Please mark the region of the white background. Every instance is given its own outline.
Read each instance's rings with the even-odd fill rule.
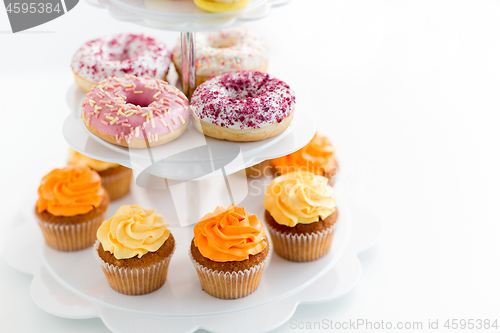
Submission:
[[[299,108],[315,115],[320,131],[330,136],[337,148],[343,176],[362,186],[355,188],[382,221],[383,232],[377,245],[361,256],[363,274],[356,288],[347,296],[327,304],[300,306],[292,319],[302,321],[367,319],[373,321],[423,321],[452,319],[500,319],[500,122],[500,1],[406,0],[296,0],[287,6],[276,10],[267,18],[250,25],[264,33],[272,47],[269,71],[292,85],[296,82],[308,82],[310,89]],[[162,39],[172,47],[178,33],[156,31],[111,19],[106,12],[81,3],[76,8],[56,20],[22,33],[11,34],[5,10],[0,9],[0,108],[3,122],[0,127],[1,150],[0,177],[1,224],[5,230],[18,209],[33,209],[24,200],[29,191],[35,191],[41,177],[53,168],[64,165],[67,147],[61,133],[62,123],[68,111],[65,102],[66,89],[73,81],[69,65],[72,54],[86,40],[117,32],[143,32]],[[32,302],[29,292],[31,277],[12,270],[0,256],[0,332],[108,332],[100,320],[68,320],[47,315]],[[278,332],[295,332],[287,322]]]

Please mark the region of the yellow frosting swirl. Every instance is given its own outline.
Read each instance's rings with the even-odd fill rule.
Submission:
[[[272,165],[282,174],[294,171],[308,171],[318,175],[323,175],[330,172],[336,168],[336,158],[334,148],[328,137],[320,135],[316,133],[312,140],[305,146],[296,152],[277,158],[271,160]]]
[[[264,226],[256,215],[246,212],[244,208],[236,207],[232,204],[227,210],[221,207],[217,207],[213,213],[209,213],[202,217],[198,223],[194,228],[194,243],[202,255],[211,260],[219,262],[238,261],[242,261],[248,259],[250,255],[254,255],[260,253],[267,245]]]
[[[91,169],[99,172],[102,171],[119,166],[119,164],[102,161],[93,159],[78,152],[71,148],[70,147],[69,152],[68,160],[69,158],[69,164],[83,166],[89,166]]]
[[[140,258],[149,252],[155,252],[161,247],[169,236],[171,232],[167,229],[168,223],[163,221],[162,216],[155,213],[155,210],[148,210],[138,205],[129,206],[125,205],[119,208],[114,216],[102,223],[97,232],[97,238],[101,243],[104,249],[110,252],[118,259],[126,259],[131,258],[137,255]]]
[[[333,188],[328,185],[328,179],[322,176],[313,175],[313,173],[301,171],[287,173],[274,179],[266,190],[264,201],[264,206],[278,224],[293,227],[299,223],[307,224],[319,221],[319,218],[324,219],[331,215],[336,209],[336,200],[333,196]]]

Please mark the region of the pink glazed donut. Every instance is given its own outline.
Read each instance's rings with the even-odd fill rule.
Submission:
[[[171,53],[162,42],[148,36],[132,34],[118,34],[92,40],[86,43],[79,48],[72,58],[71,67],[74,72],[75,80],[81,89],[88,93],[97,83],[109,77],[115,76],[122,77],[126,74],[142,77],[148,76],[159,79],[165,79],[171,62]]]
[[[86,126],[91,133],[108,142],[122,146],[134,148],[142,148],[158,146],[174,140],[182,134],[188,126],[189,118],[189,103],[185,95],[176,88],[161,80],[149,78],[141,78],[131,75],[125,75],[124,79],[114,77],[101,81],[98,85],[94,86],[82,105],[82,118]]]
[[[210,137],[232,141],[256,141],[265,139],[279,134],[289,127],[293,119],[295,107],[295,94],[286,83],[268,74],[255,71],[238,71],[217,76],[201,84],[194,92],[191,99],[191,108],[193,115],[195,127],[201,132]]]

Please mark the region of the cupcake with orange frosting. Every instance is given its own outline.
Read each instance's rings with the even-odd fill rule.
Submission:
[[[338,165],[334,148],[328,137],[320,135],[316,133],[312,140],[306,146],[293,153],[261,163],[247,169],[247,175],[254,177],[258,177],[271,174],[277,176],[290,172],[297,171],[307,171],[315,174],[327,177],[332,186],[338,169]]]
[[[168,228],[168,223],[154,210],[145,209],[139,205],[128,206],[124,205],[119,208],[114,216],[102,223],[97,232],[97,240],[94,246],[94,254],[104,273],[110,286],[119,293],[130,295],[141,295],[153,292],[163,286],[166,280],[170,261],[175,250],[175,239]]]
[[[254,292],[259,285],[269,251],[269,245],[262,222],[253,214],[246,212],[244,208],[237,207],[233,204],[226,209],[218,206],[214,212],[204,215],[194,228],[194,237],[191,244],[190,255],[200,280],[203,290],[212,296],[223,299],[235,299],[244,297]]]
[[[97,160],[84,155],[70,148],[68,158],[70,164],[74,165],[87,166],[98,173],[101,178],[101,183],[108,193],[111,201],[115,200],[124,196],[130,191],[130,186],[132,175],[132,170],[119,164],[102,161]]]
[[[87,167],[69,165],[61,169],[55,169],[46,175],[41,181],[38,191],[38,198],[35,209],[37,220],[47,244],[54,249],[62,251],[77,251],[92,246],[96,239],[96,231],[105,218],[105,214],[109,204],[109,196],[101,184],[100,176],[94,171]]]
[[[338,215],[338,211],[333,193],[333,188],[328,185],[328,178],[304,171],[294,171],[275,178],[267,188],[264,199],[265,219],[276,253],[287,260],[300,262],[316,260],[324,256],[329,252],[333,238]]]

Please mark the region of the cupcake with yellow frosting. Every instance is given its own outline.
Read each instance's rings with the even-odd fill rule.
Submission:
[[[101,178],[101,183],[108,193],[111,201],[115,200],[127,194],[130,190],[130,186],[132,175],[132,170],[119,164],[96,160],[86,156],[70,148],[69,153],[69,164],[83,166],[87,166],[98,173]]]
[[[269,251],[269,245],[262,222],[253,214],[246,212],[244,208],[237,207],[233,204],[226,209],[218,206],[214,212],[204,215],[194,228],[194,236],[189,253],[199,277],[203,290],[212,296],[223,299],[235,299],[244,297],[254,292],[259,285]]]
[[[154,210],[145,209],[139,205],[128,206],[124,205],[119,208],[114,216],[102,223],[97,232],[97,240],[94,246],[94,254],[102,269],[110,286],[119,293],[130,295],[141,295],[153,292],[163,286],[167,277],[168,267],[175,249],[175,240],[169,229],[167,229],[168,223]]]
[[[77,251],[92,246],[96,239],[96,232],[99,226],[105,218],[105,214],[109,204],[109,196],[102,186],[99,175],[88,167],[74,166],[70,165],[60,169],[55,169],[42,178],[38,191],[38,198],[35,209],[36,218],[47,244],[54,249],[62,251]]]
[[[278,176],[279,175],[295,171],[306,171],[326,177],[330,180],[330,184],[333,184],[334,178],[338,169],[338,165],[334,148],[328,137],[320,135],[316,133],[312,140],[304,147],[293,153],[277,158],[271,160],[271,164]]]
[[[318,176],[312,173],[303,171],[296,171],[287,173],[274,179],[267,189],[264,198],[265,218],[276,253],[287,260],[300,262],[316,260],[326,255],[330,249],[333,238],[335,226],[338,215],[336,200],[333,195],[333,188],[328,185],[328,179],[322,176]]]

